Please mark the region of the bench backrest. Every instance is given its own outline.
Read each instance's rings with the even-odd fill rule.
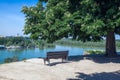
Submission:
[[[55,51],[53,52],[47,52],[47,58],[50,59],[54,59],[61,58],[66,59],[68,56],[68,51]]]

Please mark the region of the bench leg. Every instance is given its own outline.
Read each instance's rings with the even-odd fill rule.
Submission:
[[[66,57],[66,61],[68,61],[68,57]]]
[[[62,58],[62,62],[67,61],[68,61],[68,57],[66,58]]]
[[[62,62],[64,62],[63,58],[62,57]]]
[[[50,60],[48,58],[48,63],[50,66]]]
[[[47,60],[48,64],[49,66],[50,64],[50,60],[48,59],[43,59],[44,60],[44,64],[45,66]]]
[[[44,58],[44,66],[46,64],[46,60]]]

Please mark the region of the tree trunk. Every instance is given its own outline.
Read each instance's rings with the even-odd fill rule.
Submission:
[[[114,31],[109,31],[108,33],[107,31],[106,44],[106,56],[111,57],[117,56],[116,50],[115,39]]]

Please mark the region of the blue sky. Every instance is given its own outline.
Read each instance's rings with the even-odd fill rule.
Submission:
[[[33,6],[39,1],[37,0],[0,0],[0,35],[5,36],[16,36],[18,34],[23,36],[23,31],[22,31],[24,27],[24,21],[25,23],[24,19],[25,19],[24,15],[21,11],[22,7],[25,6]]]

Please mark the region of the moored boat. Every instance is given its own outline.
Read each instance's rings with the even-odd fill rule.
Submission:
[[[7,48],[3,45],[0,45],[0,49],[5,49]]]

